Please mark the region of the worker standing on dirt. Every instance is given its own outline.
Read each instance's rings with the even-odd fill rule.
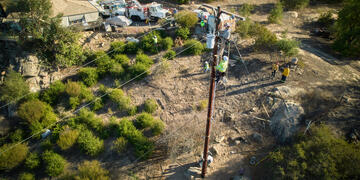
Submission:
[[[208,61],[205,61],[204,68],[204,73],[207,73],[210,69]]]
[[[157,51],[158,53],[158,47],[157,46],[158,40],[156,35],[153,36],[153,41]]]
[[[284,83],[289,75],[290,74],[290,70],[289,65],[285,65],[287,66],[285,68],[282,75],[281,82]]]
[[[275,62],[277,63],[272,64],[272,73],[271,78],[273,79],[275,77],[277,70],[278,72],[279,66],[279,62]]]
[[[217,84],[221,79],[224,81],[225,81],[227,80],[223,78],[226,76],[226,72],[228,67],[228,63],[229,61],[227,56],[223,56],[223,58],[220,62],[215,68],[217,71],[216,76],[216,80],[215,80]]]

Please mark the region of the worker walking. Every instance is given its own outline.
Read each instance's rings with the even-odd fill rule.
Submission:
[[[285,65],[287,66],[285,68],[282,75],[281,82],[284,83],[289,75],[290,74],[290,70],[289,65]]]
[[[204,73],[207,73],[210,69],[208,61],[205,61],[204,68]]]
[[[277,70],[278,72],[279,67],[279,63],[278,62],[273,64],[272,65],[272,71],[271,78],[273,79],[275,77]]]
[[[224,81],[225,81],[227,80],[223,78],[226,76],[226,72],[228,67],[228,58],[227,56],[223,56],[222,60],[220,62],[215,68],[217,70],[216,75],[216,80],[215,80],[217,84],[221,79]]]

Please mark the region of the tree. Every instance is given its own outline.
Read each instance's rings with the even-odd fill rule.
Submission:
[[[6,144],[0,147],[0,149],[1,154],[0,155],[0,160],[1,158],[0,165],[0,170],[10,170],[19,165],[20,165],[20,163],[24,161],[28,153],[29,148],[28,147],[26,144]]]
[[[1,100],[6,102],[7,103],[13,103],[23,96],[29,93],[29,87],[27,83],[24,80],[20,73],[18,73],[10,69],[7,74],[3,85],[0,88],[0,92],[1,96],[0,98]]]
[[[338,13],[338,19],[335,25],[336,32],[335,35],[335,41],[333,45],[334,49],[340,52],[345,55],[350,56],[360,56],[360,20],[359,22],[360,16],[360,0],[347,0],[343,9]]]
[[[198,21],[198,19],[197,14],[191,11],[181,11],[175,15],[175,20],[181,27],[190,28],[194,27]]]
[[[45,171],[48,175],[54,177],[58,176],[63,173],[64,169],[66,168],[67,162],[62,156],[54,152],[50,151],[46,151],[42,154],[42,158],[46,166]]]

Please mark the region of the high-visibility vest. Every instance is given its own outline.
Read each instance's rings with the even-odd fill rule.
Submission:
[[[200,24],[202,28],[203,27],[205,26],[205,23],[203,19]]]
[[[157,37],[155,35],[153,38],[155,44],[157,44],[158,40],[157,42]]]
[[[290,67],[289,69],[288,67],[284,69],[283,74],[283,75],[287,77],[288,76],[289,76],[290,71]]]
[[[222,60],[216,67],[216,71],[217,70],[221,72],[226,72],[226,71],[228,67],[228,61],[226,61]]]
[[[273,64],[272,67],[272,69],[277,71],[279,67],[277,64]]]
[[[209,69],[209,64],[207,63],[206,62],[204,68],[205,70]]]

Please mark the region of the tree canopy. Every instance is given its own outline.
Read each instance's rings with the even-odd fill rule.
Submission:
[[[10,103],[15,101],[19,98],[23,96],[28,93],[29,93],[29,87],[28,85],[22,77],[21,74],[14,71],[10,69],[7,74],[3,85],[1,86],[0,87],[0,95],[1,93],[0,99],[5,102]]]

